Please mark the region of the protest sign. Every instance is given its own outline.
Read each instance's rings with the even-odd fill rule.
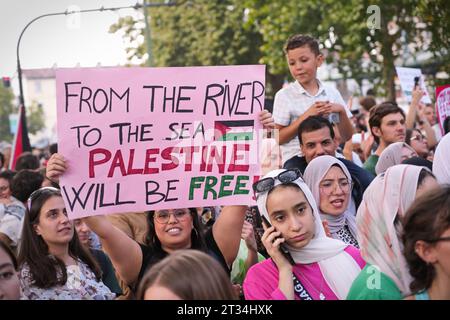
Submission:
[[[399,79],[402,90],[408,102],[411,102],[412,98],[412,92],[414,88],[414,78],[419,76],[419,84],[421,88],[425,93],[421,100],[422,103],[429,104],[432,102],[425,86],[424,79],[422,74],[421,69],[416,68],[396,67],[396,71]]]
[[[250,66],[228,66],[161,68],[92,68],[60,69],[56,71],[59,151],[68,161],[69,168],[61,178],[61,190],[70,218],[113,213],[235,204],[250,205],[254,203],[251,185],[260,173],[258,142],[262,135],[258,115],[264,107],[265,79],[265,66],[254,65]]]
[[[443,126],[444,121],[449,115],[450,117],[450,85],[443,85],[445,86],[440,86],[436,88],[436,113],[439,125],[442,135],[446,134],[445,133]]]

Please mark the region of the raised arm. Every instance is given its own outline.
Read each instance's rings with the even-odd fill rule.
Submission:
[[[236,259],[239,248],[242,228],[243,226],[247,206],[225,206],[212,228],[213,237],[226,261],[228,266],[231,266],[234,260]]]
[[[129,285],[133,285],[136,281],[138,277],[142,263],[143,258],[141,249],[138,243],[129,237],[122,231],[114,226],[105,216],[92,216],[83,219],[92,231],[98,235],[101,241],[103,248],[108,255],[120,277],[124,281]]]
[[[414,129],[417,115],[417,109],[420,101],[424,93],[420,88],[421,87],[416,87],[412,92],[412,98],[411,103],[409,107],[408,112],[406,116],[406,128],[409,129]]]

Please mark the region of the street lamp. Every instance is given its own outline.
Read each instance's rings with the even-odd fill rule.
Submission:
[[[75,11],[68,11],[45,14],[37,17],[32,20],[25,26],[20,35],[17,44],[16,54],[17,60],[17,67],[19,83],[19,89],[20,95],[19,100],[21,107],[25,107],[24,99],[22,77],[22,71],[20,63],[20,43],[23,35],[27,28],[34,22],[42,18],[51,16],[68,15],[78,13],[95,12],[110,11],[114,11],[124,9],[129,9],[133,8],[137,10],[142,8],[153,7],[168,6],[172,6],[176,5],[176,1],[166,1],[163,3],[149,3],[145,0],[143,4],[137,3],[135,5],[131,6],[112,7],[108,8],[103,7],[96,9],[90,9]]]

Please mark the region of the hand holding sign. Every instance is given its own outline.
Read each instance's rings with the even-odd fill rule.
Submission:
[[[424,83],[424,79],[422,74],[421,69],[414,68],[396,67],[397,74],[400,81],[400,84],[404,94],[408,102],[412,102],[412,93],[414,89],[416,84],[415,79],[419,76],[419,85],[424,94],[421,101],[427,104],[432,102],[429,96]]]
[[[50,157],[50,158],[47,163],[46,172],[46,177],[50,180],[54,182],[59,183],[59,179],[62,174],[67,170],[68,166],[68,165],[65,159],[61,154],[55,153]]]

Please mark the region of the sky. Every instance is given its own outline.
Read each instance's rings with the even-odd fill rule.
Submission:
[[[125,42],[120,34],[112,34],[108,32],[110,26],[118,21],[119,17],[130,15],[137,17],[143,17],[133,9],[124,9],[116,12],[107,11],[82,13],[78,15],[44,17],[32,23],[25,32],[21,40],[20,49],[20,60],[22,69],[39,68],[50,68],[56,64],[59,67],[74,67],[78,64],[82,67],[91,67],[100,64],[104,66],[114,66],[126,64]],[[10,76],[16,93],[18,88],[16,51],[17,43],[21,32],[28,22],[42,14],[62,12],[79,8],[80,10],[134,5],[138,2],[142,4],[143,0],[0,0],[0,76]]]

